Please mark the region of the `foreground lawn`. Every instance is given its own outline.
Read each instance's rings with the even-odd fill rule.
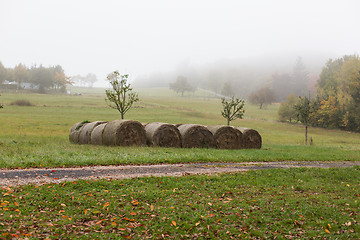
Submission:
[[[145,178],[122,180],[79,181],[38,186],[30,185],[11,188],[7,187],[0,189],[0,231],[2,238],[76,238],[85,239],[92,238],[101,239],[118,238],[139,239],[152,238],[157,239],[212,238],[225,239],[254,238],[279,238],[296,239],[313,238],[336,239],[360,239],[360,233],[360,167],[335,169],[277,169],[211,176],[200,176]]]

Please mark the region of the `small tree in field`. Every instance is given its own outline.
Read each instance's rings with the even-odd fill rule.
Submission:
[[[310,99],[306,97],[299,97],[298,101],[294,106],[295,112],[296,110],[297,120],[300,121],[304,126],[305,124],[305,144],[307,144],[307,137],[308,127],[310,124],[312,109]]]
[[[107,78],[110,82],[112,89],[110,90],[105,90],[106,95],[107,97],[106,101],[108,105],[112,108],[117,109],[121,115],[121,119],[124,119],[124,115],[132,106],[135,102],[139,101],[138,94],[131,91],[133,90],[128,82],[128,74],[122,75],[117,71],[114,71],[107,76]]]
[[[228,102],[225,98],[223,98],[221,99],[223,107],[222,116],[227,119],[227,124],[229,127],[230,121],[237,119],[237,118],[242,119],[243,115],[245,111],[243,108],[244,108],[245,101],[242,99],[240,99],[232,97]]]

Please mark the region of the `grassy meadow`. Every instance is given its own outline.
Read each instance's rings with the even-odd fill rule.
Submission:
[[[321,161],[334,160],[347,160],[352,161],[360,159],[360,134],[336,130],[328,130],[317,128],[309,128],[309,135],[315,143],[311,146],[304,145],[304,128],[299,124],[281,123],[277,121],[277,113],[278,105],[274,104],[264,109],[246,103],[244,119],[232,121],[231,125],[253,128],[259,131],[263,139],[263,146],[261,150],[238,150],[192,149],[152,148],[145,147],[141,148],[130,147],[127,148],[71,144],[68,140],[69,130],[74,123],[86,120],[90,121],[119,119],[120,115],[116,110],[106,107],[104,89],[80,89],[73,90],[81,93],[81,96],[67,95],[26,94],[2,93],[0,100],[5,106],[0,112],[0,121],[2,127],[0,131],[0,168],[53,167],[91,165],[146,164],[161,163],[169,163],[231,161],[274,161],[297,160]],[[144,122],[193,123],[208,125],[226,124],[225,120],[221,115],[221,104],[219,99],[215,98],[208,93],[199,91],[182,97],[169,90],[165,89],[139,89],[140,102],[126,114],[126,118]],[[22,106],[10,105],[13,101],[25,99],[31,102],[34,106]]]
[[[358,211],[360,202],[360,167],[333,169],[274,169],[227,174],[175,177],[156,177],[119,180],[77,181],[58,184],[31,185],[0,188],[0,239],[62,239],[66,238],[93,239],[121,238],[126,239],[257,239],[360,239],[360,216]],[[277,161],[293,160],[316,161],[360,161],[360,134],[341,131],[309,128],[309,136],[313,138],[314,145],[304,146],[304,129],[301,125],[276,122],[278,105],[273,105],[261,111],[257,106],[246,105],[245,119],[232,121],[232,125],[257,129],[263,137],[263,147],[259,150],[238,150],[113,147],[70,144],[68,140],[69,129],[74,123],[85,120],[94,121],[119,119],[119,114],[105,105],[103,90],[93,89],[74,89],[83,92],[81,96],[25,94],[2,93],[0,100],[5,106],[0,112],[0,168],[58,167],[67,166],[137,164],[202,162]],[[125,117],[143,122],[196,123],[207,125],[223,124],[227,122],[222,117],[220,100],[201,92],[185,97],[178,96],[166,89],[139,90],[141,101]],[[9,105],[20,98],[28,100],[34,105],[29,107]]]

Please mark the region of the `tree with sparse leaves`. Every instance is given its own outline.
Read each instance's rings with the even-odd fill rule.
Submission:
[[[311,117],[312,111],[312,104],[309,98],[305,97],[299,97],[298,101],[297,102],[294,106],[294,108],[296,112],[297,120],[301,122],[305,127],[305,144],[307,144],[307,140],[308,126],[310,126]]]
[[[139,101],[138,94],[132,91],[133,89],[128,82],[128,74],[122,75],[117,71],[114,71],[107,76],[107,80],[109,80],[112,87],[112,90],[105,90],[106,95],[107,97],[106,101],[108,105],[112,108],[117,109],[121,115],[121,119],[124,119],[125,114],[132,106],[135,102]]]
[[[231,99],[227,100],[224,98],[221,99],[223,107],[222,116],[227,119],[227,124],[229,127],[230,121],[237,119],[237,118],[242,119],[243,116],[245,111],[243,108],[244,108],[245,102],[243,99],[240,99],[232,97]]]

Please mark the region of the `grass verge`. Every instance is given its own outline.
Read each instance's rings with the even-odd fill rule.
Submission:
[[[360,235],[360,216],[358,210],[360,206],[360,167],[335,169],[275,169],[233,174],[190,176],[178,178],[174,177],[144,178],[121,180],[80,181],[38,186],[31,185],[0,189],[0,215],[1,219],[0,228],[2,238],[32,237],[37,238],[78,238],[83,239],[94,238],[99,239],[118,238],[139,239],[152,238],[156,239],[215,238],[223,239],[256,238],[282,238],[295,239],[314,238],[337,239],[358,239]]]
[[[62,167],[83,166],[106,165],[131,165],[173,163],[208,162],[246,162],[250,161],[254,162],[275,161],[358,161],[360,158],[360,151],[351,149],[319,146],[289,145],[266,145],[260,150],[250,149],[232,150],[210,149],[190,149],[168,148],[138,147],[112,147],[88,145],[78,145],[69,143],[65,137],[58,137],[46,138],[38,137],[20,138],[21,137],[10,140],[0,140],[0,168],[6,168],[10,169],[19,168],[42,167]]]

